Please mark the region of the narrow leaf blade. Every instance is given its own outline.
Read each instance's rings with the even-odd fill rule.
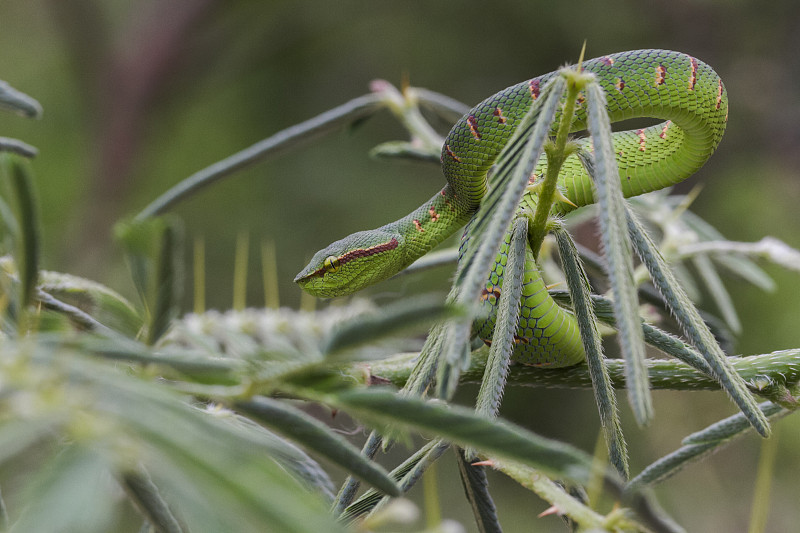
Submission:
[[[525,463],[554,477],[584,483],[591,479],[592,457],[564,443],[550,440],[508,423],[488,420],[463,407],[453,406],[447,407],[411,398],[403,398],[387,391],[369,389],[345,391],[339,394],[326,396],[326,401],[372,424],[391,424],[419,431],[429,435],[435,435],[465,447],[472,447],[486,454]]]
[[[627,453],[627,447],[622,430],[614,392],[603,352],[601,339],[597,326],[597,320],[592,306],[589,283],[573,240],[564,229],[560,228],[555,232],[560,256],[585,352],[604,434],[611,462],[623,479],[627,479],[629,471]]]
[[[0,154],[0,166],[8,175],[11,190],[16,204],[16,217],[19,233],[16,237],[16,252],[14,256],[20,283],[20,305],[22,309],[32,303],[38,278],[40,255],[40,235],[38,211],[32,178],[25,164],[17,158],[8,154]]]
[[[454,301],[472,310],[475,306],[498,250],[503,234],[508,231],[531,174],[541,155],[557,110],[560,99],[565,90],[566,82],[562,76],[556,76],[545,87],[517,128],[512,138],[497,158],[497,169],[493,181],[494,187],[481,202],[479,209],[467,230],[467,245],[462,256],[453,291]],[[455,390],[458,374],[468,361],[469,351],[466,340],[469,336],[471,321],[452,321],[448,327],[445,344],[444,363],[439,369],[438,393],[440,397],[449,398]]]
[[[504,271],[503,288],[499,299],[495,330],[481,386],[476,399],[476,411],[479,415],[496,419],[506,383],[511,356],[514,348],[514,339],[519,319],[527,243],[527,219],[519,218],[514,222],[507,257],[507,263]]]
[[[633,258],[625,220],[625,205],[611,137],[611,127],[606,108],[606,97],[598,83],[589,83],[586,89],[588,109],[588,129],[594,144],[593,165],[586,165],[594,179],[603,246],[608,266],[608,274],[614,296],[614,307],[618,330],[618,340],[626,364],[629,400],[637,422],[642,426],[652,419],[653,409],[645,363],[645,351],[638,310],[638,301],[636,289],[632,276],[633,268]]]
[[[0,109],[9,111],[31,118],[40,118],[42,114],[42,108],[38,101],[31,97],[13,88],[6,82],[0,80]]]
[[[457,450],[456,457],[460,476],[467,500],[473,512],[480,533],[502,533],[502,531],[494,502],[488,489],[488,481],[484,467],[471,465],[462,450]]]
[[[320,454],[349,472],[393,497],[400,495],[399,489],[383,468],[365,457],[347,441],[334,433],[330,428],[306,414],[282,402],[263,397],[259,397],[245,402],[237,402],[236,408]]]
[[[743,380],[735,371],[730,361],[722,351],[713,335],[695,307],[683,291],[667,264],[633,213],[627,212],[627,220],[628,228],[638,255],[649,271],[654,284],[664,298],[690,342],[696,347],[706,361],[714,376],[759,433],[764,437],[768,436],[770,431],[769,424]]]

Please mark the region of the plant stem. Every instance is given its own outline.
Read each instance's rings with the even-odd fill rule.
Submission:
[[[800,381],[800,350],[796,349],[730,359],[735,371],[747,381],[755,379],[760,376],[768,376],[774,380],[792,384]],[[719,390],[719,384],[713,379],[684,363],[670,359],[647,359],[646,366],[653,390]],[[592,388],[591,379],[586,365],[578,365],[568,368],[552,369],[521,365],[516,365],[508,375],[508,385],[554,388]],[[371,374],[388,380],[397,386],[403,386],[415,363],[417,353],[409,353],[370,363],[369,367]],[[480,383],[484,370],[488,349],[483,348],[474,352],[469,368],[463,372],[460,379],[461,383]],[[625,389],[624,361],[611,359],[607,361],[608,369],[614,389]]]
[[[534,256],[538,259],[538,254],[547,231],[547,222],[555,195],[559,172],[564,162],[571,152],[567,148],[568,137],[571,127],[578,95],[589,78],[579,72],[565,70],[563,74],[567,81],[567,89],[555,141],[544,146],[547,159],[547,168],[545,178],[539,190],[537,205],[532,222],[529,228],[530,234],[529,240]]]
[[[606,520],[604,516],[593,510],[569,494],[563,488],[541,473],[527,466],[508,461],[501,461],[492,460],[492,467],[501,471],[526,488],[537,494],[541,498],[553,505],[553,509],[575,521],[579,525],[581,530],[601,530]]]
[[[761,440],[761,449],[753,498],[750,521],[748,533],[764,533],[769,516],[769,510],[771,501],[770,494],[772,481],[775,470],[775,460],[778,448],[778,442],[777,435],[773,433],[772,438]]]

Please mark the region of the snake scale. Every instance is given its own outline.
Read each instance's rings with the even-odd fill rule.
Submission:
[[[474,107],[454,125],[445,140],[440,160],[448,184],[423,205],[403,218],[374,230],[357,232],[320,250],[294,280],[311,295],[331,297],[349,294],[391,276],[411,264],[469,221],[487,191],[487,172],[543,88],[559,72],[552,72],[504,89]],[[727,123],[728,101],[723,82],[710,66],[687,54],[662,50],[635,50],[601,57],[583,63],[583,71],[592,73],[605,92],[611,122],[643,117],[664,121],[648,127],[612,133],[624,196],[629,197],[675,185],[697,171],[717,148]],[[548,294],[530,249],[527,251],[519,322],[512,359],[520,363],[561,367],[580,363],[585,357],[574,315],[557,305]],[[558,187],[564,198],[553,205],[552,214],[560,215],[594,202],[592,181],[576,156],[568,157],[559,174]],[[473,333],[490,344],[510,238],[507,233],[480,300],[484,312],[474,322]],[[571,132],[586,129],[586,113],[579,98]],[[535,208],[536,192],[527,192],[520,207]],[[531,180],[542,174],[546,160],[543,155]],[[588,150],[589,139],[580,139],[576,141]]]

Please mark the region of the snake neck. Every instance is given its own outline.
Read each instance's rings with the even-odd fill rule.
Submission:
[[[406,267],[435,247],[461,227],[465,225],[474,212],[476,206],[461,195],[456,194],[452,186],[448,185],[410,214],[381,228],[383,230],[396,233],[402,236],[402,247],[404,252],[402,269]]]

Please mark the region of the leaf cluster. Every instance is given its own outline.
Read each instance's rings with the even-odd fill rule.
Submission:
[[[550,503],[575,529],[673,531],[679,529],[643,491],[756,427],[759,432],[794,408],[800,367],[797,350],[733,360],[724,355],[676,277],[692,279],[680,269],[688,261],[708,286],[729,330],[737,331],[737,318],[716,271],[724,268],[761,287],[771,288],[770,279],[744,254],[773,256],[791,265],[794,255],[778,245],[751,251],[734,246],[674,198],[658,204],[673,208],[661,213],[644,199],[633,204],[664,237],[657,247],[613,186],[613,159],[603,141],[609,136],[602,97],[592,84],[565,76],[547,88],[504,153],[493,176],[493,188],[470,227],[472,247],[467,250],[449,296],[408,298],[380,307],[362,300],[316,312],[275,309],[204,310],[181,317],[184,282],[184,231],[179,219],[164,214],[177,202],[286,146],[364,119],[381,109],[389,109],[410,132],[411,140],[378,146],[374,153],[379,157],[433,160],[442,138],[426,121],[425,112],[451,119],[464,113],[464,105],[430,91],[375,83],[373,92],[284,131],[187,178],[114,231],[125,252],[139,299],[133,303],[97,282],[41,269],[37,204],[28,158],[37,152],[18,140],[0,139],[0,166],[5,188],[0,207],[3,230],[0,282],[2,416],[0,420],[0,527],[23,531],[115,531],[134,510],[144,532],[263,531],[369,531],[392,521],[414,521],[414,515],[396,503],[440,456],[453,449],[469,504],[482,531],[500,531],[500,522],[486,482],[485,465],[499,470]],[[509,341],[473,352],[468,340],[474,300],[502,236],[510,227],[514,236],[507,276],[518,275],[525,246],[534,243],[539,260],[554,266],[554,258],[538,248],[554,233],[567,290],[551,294],[579,318],[589,365],[560,370],[508,367]],[[567,142],[547,144],[558,118],[583,89],[587,94],[596,155],[579,154],[597,176],[606,261],[577,246],[566,229],[571,221],[518,217],[516,210],[528,178],[541,157],[564,156]],[[650,465],[627,483],[626,446],[616,411],[615,388],[625,387],[640,422],[651,418],[650,389],[721,386],[740,404],[742,412],[686,438],[681,448]],[[506,384],[593,387],[614,469],[567,443],[551,440],[496,417]],[[639,299],[648,297],[672,314],[689,342],[641,321]],[[36,101],[0,81],[0,107],[30,118],[42,114]],[[362,451],[340,434],[326,416],[341,411],[372,431]],[[398,439],[413,445],[419,435],[429,440],[391,469],[372,459]],[[460,382],[482,382],[475,411],[448,402]],[[601,332],[618,330],[624,361],[604,358]],[[506,341],[513,333],[516,297],[511,289],[502,293]],[[635,248],[661,297],[632,272],[631,250]],[[644,359],[645,343],[684,362]],[[590,290],[596,276],[611,284],[610,300]],[[607,497],[605,508],[582,489],[599,486]],[[337,493],[330,465],[350,476]],[[695,234],[693,242],[670,240],[673,234]],[[661,258],[662,252],[678,265],[676,275]],[[771,400],[756,407],[751,390]],[[417,335],[433,327],[420,348]],[[445,252],[434,262],[451,261],[454,254]]]

